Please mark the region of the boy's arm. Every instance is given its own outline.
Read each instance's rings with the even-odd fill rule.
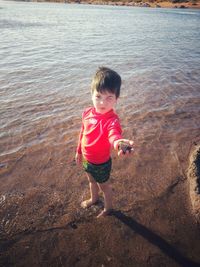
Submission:
[[[113,148],[114,146],[114,142],[117,140],[122,139],[122,131],[120,123],[118,118],[115,118],[117,119],[112,120],[109,125],[108,128],[108,137],[109,141],[112,146]]]
[[[118,155],[120,156],[123,155],[128,154],[132,151],[134,150],[133,147],[134,142],[131,140],[127,139],[123,139],[122,134],[122,132],[119,120],[117,119],[113,121],[108,129],[109,135],[108,133],[109,140],[111,144],[114,148],[114,149],[118,151]]]
[[[80,154],[76,152],[75,156],[75,160],[77,164],[81,164],[82,162],[82,154]]]
[[[83,132],[84,128],[83,123],[80,131],[78,143],[75,156],[75,160],[77,164],[80,164],[82,161],[82,157],[81,142],[83,134]]]
[[[82,154],[81,145],[81,139],[82,141],[84,127],[83,124],[82,124],[79,136],[78,143],[76,151],[78,154]]]

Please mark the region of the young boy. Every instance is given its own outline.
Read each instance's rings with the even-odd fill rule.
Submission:
[[[84,170],[86,171],[89,182],[90,192],[91,196],[90,199],[84,201],[80,204],[83,208],[87,208],[96,203],[98,199],[99,190],[103,191],[104,201],[104,209],[97,217],[105,216],[109,214],[112,209],[112,191],[109,180],[112,162],[110,156],[110,150],[113,148],[118,151],[118,155],[129,154],[133,148],[133,141],[125,139],[122,139],[122,132],[118,116],[113,110],[113,109],[116,104],[120,94],[121,78],[118,73],[108,68],[102,67],[97,70],[97,71],[92,81],[91,89],[93,106],[95,107],[88,108],[83,112],[82,119],[82,127],[80,133],[79,140],[75,157],[77,164],[83,164]]]

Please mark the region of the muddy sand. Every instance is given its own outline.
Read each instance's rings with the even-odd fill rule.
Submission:
[[[97,219],[96,217],[103,207],[102,197],[97,205],[84,210],[80,206],[80,202],[89,196],[88,184],[83,170],[75,165],[73,159],[80,122],[79,118],[67,122],[63,122],[49,131],[49,141],[40,142],[42,133],[34,129],[32,134],[37,137],[31,146],[25,147],[13,154],[1,156],[0,175],[0,266],[9,267],[45,266],[88,267],[96,266],[103,267],[111,266],[116,267],[157,267],[200,266],[199,195],[197,191],[199,168],[199,131],[198,127],[190,133],[190,139],[187,131],[173,131],[173,126],[184,119],[187,114],[168,110],[165,116],[160,116],[155,112],[149,112],[143,118],[138,114],[127,116],[123,121],[126,137],[134,138],[137,145],[136,151],[132,156],[120,159],[113,153],[113,168],[111,178],[114,194],[114,212],[108,217]],[[68,128],[68,135],[59,134],[63,128]],[[198,124],[198,116],[192,121]]]

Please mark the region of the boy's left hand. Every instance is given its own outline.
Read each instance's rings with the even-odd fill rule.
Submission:
[[[133,147],[134,141],[126,139],[121,139],[114,141],[114,149],[118,151],[118,156],[130,154],[134,149]]]

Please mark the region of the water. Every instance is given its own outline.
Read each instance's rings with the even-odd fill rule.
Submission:
[[[98,66],[108,66],[119,72],[123,79],[122,96],[117,107],[120,113],[125,115],[128,119],[124,123],[125,130],[133,117],[134,125],[150,113],[155,112],[163,117],[173,111],[189,113],[194,119],[183,120],[178,126],[171,125],[174,131],[182,130],[193,131],[199,129],[198,115],[200,110],[199,100],[200,68],[200,14],[199,10],[161,9],[85,5],[46,3],[29,3],[0,1],[0,123],[0,156],[11,156],[22,149],[47,141],[52,142],[53,135],[49,134],[51,130],[57,128],[55,143],[63,142],[63,136],[71,134],[71,140],[76,141],[75,137],[78,131],[80,115],[84,107],[90,103],[89,89],[92,75]],[[75,122],[74,128],[70,126],[71,122]],[[143,135],[145,128],[140,128]],[[61,130],[60,125],[64,126]]]

